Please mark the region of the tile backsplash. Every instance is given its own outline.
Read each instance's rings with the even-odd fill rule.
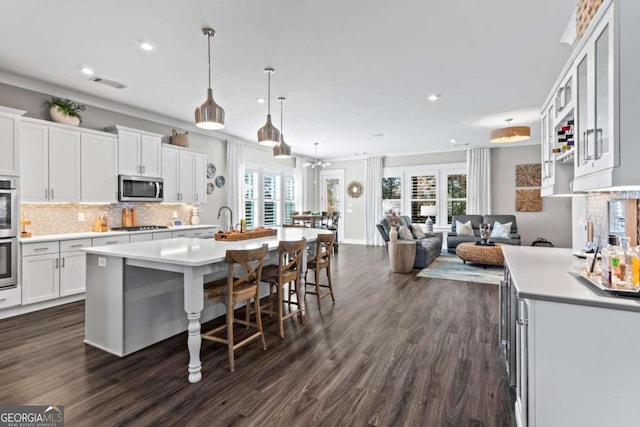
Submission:
[[[91,231],[95,220],[102,213],[107,213],[109,228],[121,226],[122,208],[138,208],[139,225],[160,225],[169,226],[173,217],[173,211],[177,212],[177,218],[182,219],[185,224],[189,224],[192,210],[195,206],[183,204],[177,205],[168,205],[157,203],[120,203],[116,204],[95,205],[89,204],[21,204],[21,214],[27,219],[31,221],[31,225],[27,226],[27,230],[31,231],[33,235],[58,234]],[[82,222],[78,221],[78,213],[84,213],[86,219]]]
[[[640,199],[640,191],[621,191],[623,192],[601,193],[592,193],[587,196],[586,209],[586,219],[594,221],[594,238],[600,242],[606,242],[609,232],[609,220],[608,203],[610,200],[621,199]],[[637,228],[640,232],[640,227]]]

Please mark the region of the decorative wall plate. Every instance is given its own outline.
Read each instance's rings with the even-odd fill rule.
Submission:
[[[225,184],[225,180],[224,176],[219,176],[215,178],[215,183],[218,188],[222,188]]]
[[[348,184],[347,189],[347,194],[352,198],[359,198],[363,193],[363,186],[360,182],[356,181],[353,181]]]
[[[216,168],[214,164],[212,163],[208,163],[207,166],[207,170],[206,174],[207,178],[212,179],[213,179],[216,173]]]
[[[206,190],[207,194],[212,194],[214,191],[215,187],[213,183],[212,182],[209,182],[208,184],[207,182],[207,186]]]

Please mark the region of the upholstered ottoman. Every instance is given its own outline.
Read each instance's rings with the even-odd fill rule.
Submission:
[[[464,263],[468,262],[489,265],[501,265],[504,263],[504,259],[500,244],[496,242],[495,246],[485,246],[477,245],[472,242],[460,243],[456,248],[456,254]]]

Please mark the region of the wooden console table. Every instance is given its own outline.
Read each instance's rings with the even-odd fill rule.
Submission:
[[[404,240],[388,241],[388,251],[391,269],[393,272],[400,273],[410,273],[412,272],[416,254],[416,244],[414,241]]]

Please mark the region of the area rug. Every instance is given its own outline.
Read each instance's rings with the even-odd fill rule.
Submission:
[[[462,260],[453,254],[447,253],[442,253],[439,257],[434,260],[429,266],[418,273],[417,277],[433,278],[450,280],[492,284],[499,284],[504,276],[504,271],[502,266],[485,266],[470,263],[464,264]]]

